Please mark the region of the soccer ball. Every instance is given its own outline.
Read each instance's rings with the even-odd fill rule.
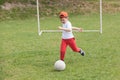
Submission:
[[[59,70],[60,71],[65,69],[66,65],[64,61],[60,60],[59,60],[55,62],[54,66],[55,70]]]

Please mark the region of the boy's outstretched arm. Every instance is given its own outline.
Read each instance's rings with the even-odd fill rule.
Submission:
[[[76,27],[72,27],[72,30],[77,30],[81,32],[82,32],[83,29],[81,28]]]
[[[69,32],[73,29],[68,28],[64,28],[59,26],[58,28],[59,30],[63,30],[67,32]]]

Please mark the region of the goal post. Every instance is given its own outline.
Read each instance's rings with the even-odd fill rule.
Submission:
[[[100,32],[102,35],[103,30],[102,32],[102,0],[100,0]]]
[[[36,0],[37,6],[37,21],[38,29],[38,33],[40,36],[43,32],[47,32],[45,33],[50,32],[63,32],[60,30],[41,30],[40,20],[40,16],[39,12],[40,14],[39,9],[39,0]],[[100,28],[97,30],[83,30],[83,32],[98,32],[102,34],[102,0],[99,0],[100,5],[99,3],[100,15],[100,22],[99,25],[100,23]],[[77,32],[76,30],[75,32]]]
[[[37,22],[38,30],[38,34],[41,35],[42,33],[40,27],[40,21],[39,8],[39,0],[36,0],[37,6]]]

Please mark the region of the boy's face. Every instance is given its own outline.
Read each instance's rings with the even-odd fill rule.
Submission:
[[[68,18],[60,18],[61,22],[64,24],[67,22]]]

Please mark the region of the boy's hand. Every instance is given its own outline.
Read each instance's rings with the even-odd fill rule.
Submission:
[[[57,28],[60,30],[62,30],[62,27],[60,26]]]
[[[81,32],[84,30],[81,28],[79,28],[78,31]]]

